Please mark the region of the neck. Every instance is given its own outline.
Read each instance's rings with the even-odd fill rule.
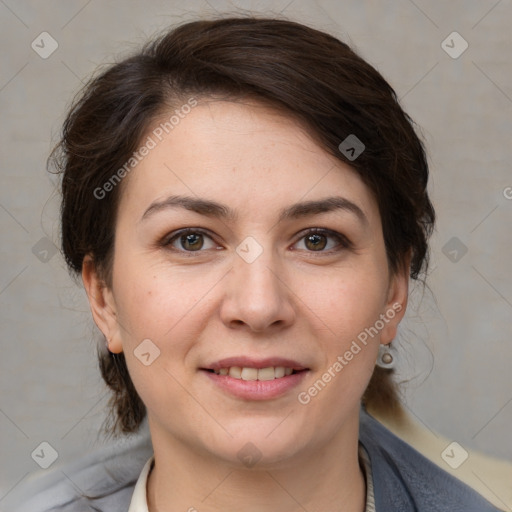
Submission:
[[[233,462],[227,462],[204,452],[198,452],[150,424],[155,457],[155,466],[148,479],[147,496],[149,512],[168,510],[195,512],[218,512],[242,507],[245,512],[305,512],[364,512],[366,489],[364,476],[359,465],[358,454],[358,418],[348,424],[329,442],[293,456],[284,463],[271,464],[263,468],[246,468]]]

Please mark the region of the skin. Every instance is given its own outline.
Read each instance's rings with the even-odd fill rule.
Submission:
[[[375,197],[351,168],[319,147],[298,122],[255,102],[202,101],[151,151],[124,180],[116,228],[112,286],[107,288],[97,274],[90,256],[85,258],[82,276],[95,322],[108,340],[111,352],[124,352],[132,380],[146,406],[156,463],[147,487],[149,511],[178,510],[221,511],[242,505],[245,512],[364,511],[366,489],[357,456],[360,400],[373,371],[380,343],[391,343],[407,305],[407,268],[397,276],[389,273],[379,213]],[[260,401],[238,399],[215,386],[200,368],[221,358],[242,355],[258,358],[277,356],[295,359],[310,369],[299,387],[278,398]],[[402,309],[306,406],[299,403],[296,395],[312,386],[363,331],[398,303]],[[237,219],[218,219],[177,207],[159,209],[141,219],[151,204],[174,194],[220,202],[237,212]],[[367,221],[344,209],[278,221],[279,212],[295,203],[320,199],[338,195],[358,205]],[[250,235],[262,246],[263,253],[250,264],[237,254],[236,247]],[[149,339],[160,349],[160,356],[146,367],[133,353],[143,339]],[[262,455],[257,464],[248,469],[236,455],[250,441]],[[192,246],[178,236],[169,243],[170,234],[187,227],[205,229],[210,236],[195,238]],[[350,240],[348,247],[330,234],[310,242],[306,235],[309,228],[331,229]]]

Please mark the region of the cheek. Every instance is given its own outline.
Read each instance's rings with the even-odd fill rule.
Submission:
[[[116,289],[116,303],[118,310],[118,319],[124,328],[123,341],[132,344],[146,338],[154,339],[157,344],[161,344],[168,338],[179,341],[174,332],[182,329],[187,319],[196,315],[196,310],[200,310],[206,294],[211,285],[208,279],[196,277],[168,268],[159,268],[144,266],[144,261],[133,260],[124,262],[119,261],[118,269],[118,276],[130,276],[128,280],[119,277]]]
[[[118,319],[121,326],[123,349],[130,376],[139,395],[149,410],[174,410],[191,406],[188,394],[183,392],[182,383],[186,381],[185,370],[188,362],[187,357],[203,327],[203,322],[206,317],[204,309],[208,304],[206,293],[211,286],[208,280],[195,279],[167,269],[145,268],[141,262],[120,262],[118,266],[118,276],[129,275],[130,279],[118,280],[116,303],[118,310]],[[145,347],[143,352],[139,347]]]
[[[375,271],[370,271],[368,265],[363,272],[353,267],[350,271],[331,274],[329,279],[321,280],[305,294],[305,313],[310,318],[317,317],[321,321],[317,322],[324,332],[315,339],[324,355],[321,367],[317,369],[315,377],[299,390],[298,402],[308,415],[323,418],[325,430],[336,427],[349,408],[356,407],[373,373],[380,339],[379,334],[369,335],[370,329],[377,321],[385,303],[386,285],[382,275]]]
[[[336,340],[335,344],[329,343],[338,350],[354,339],[364,330],[375,324],[381,313],[386,299],[387,287],[386,276],[379,272],[376,266],[365,265],[360,267],[341,268],[334,271],[327,272],[322,276],[317,276],[313,279],[304,279],[301,295],[306,306],[310,311],[309,316],[316,315],[326,329],[331,335],[330,339]]]

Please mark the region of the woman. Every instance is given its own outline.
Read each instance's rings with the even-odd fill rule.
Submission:
[[[427,192],[428,168],[423,147],[391,87],[376,70],[334,37],[288,20],[233,18],[189,23],[168,32],[135,55],[111,67],[89,83],[67,117],[55,160],[62,173],[62,246],[70,270],[82,276],[94,319],[106,342],[99,352],[102,375],[113,392],[111,432],[135,433],[147,415],[153,453],[139,449],[149,457],[143,468],[111,476],[112,484],[98,493],[100,477],[68,499],[41,504],[41,511],[60,505],[62,510],[209,511],[242,509],[246,511],[498,511],[476,492],[435,465],[379,424],[367,410],[401,416],[399,401],[391,377],[394,357],[389,347],[406,310],[409,279],[421,280],[428,263],[428,241],[436,217]]]

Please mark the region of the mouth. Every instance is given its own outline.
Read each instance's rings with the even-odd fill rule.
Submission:
[[[307,371],[307,369],[297,369],[283,366],[259,368],[232,366],[218,369],[204,369],[207,371],[217,375],[228,376],[235,379],[247,381],[268,381],[283,378],[300,372]]]
[[[288,393],[302,381],[310,369],[295,361],[279,358],[269,358],[262,360],[256,360],[244,357],[236,357],[221,360],[200,369],[216,387],[232,396],[246,400],[265,400],[280,397]]]

